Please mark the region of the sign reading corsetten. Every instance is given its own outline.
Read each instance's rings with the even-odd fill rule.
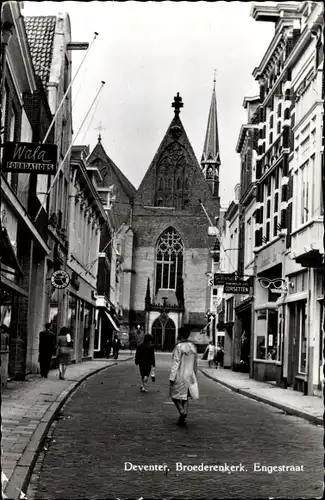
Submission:
[[[226,281],[224,285],[224,293],[250,294],[250,286],[248,282],[237,280],[239,281]]]
[[[49,175],[53,175],[56,173],[57,153],[57,145],[51,144],[44,144],[20,142],[7,142],[4,146],[3,167],[3,171],[8,172],[24,172],[37,173]]]

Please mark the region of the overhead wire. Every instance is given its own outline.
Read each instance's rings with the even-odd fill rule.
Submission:
[[[96,95],[89,108],[87,113],[78,130],[76,135],[75,136],[66,152],[66,153],[58,169],[50,186],[38,211],[34,220],[34,222],[36,222],[40,214],[44,204],[46,200],[52,189],[58,180],[61,169],[71,150],[73,145],[75,142],[80,132],[80,131],[84,124],[90,112],[100,93],[105,83],[103,80],[99,89]]]

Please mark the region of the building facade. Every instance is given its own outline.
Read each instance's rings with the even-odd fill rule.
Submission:
[[[252,347],[254,335],[254,291],[255,259],[254,248],[255,226],[256,184],[256,168],[258,133],[259,106],[260,100],[259,96],[244,98],[243,106],[247,112],[247,123],[242,126],[240,132],[236,148],[236,152],[240,155],[241,169],[240,185],[239,214],[238,258],[237,269],[238,275],[245,281],[250,281],[250,293],[246,295],[237,294],[235,298],[235,313],[234,336],[237,346],[237,358],[233,360],[233,367],[239,370],[252,373]]]
[[[322,5],[314,6],[307,1],[301,10],[301,35],[288,61],[292,76],[291,91],[294,101],[294,107],[291,111],[292,137],[292,149],[289,159],[289,174],[292,179],[292,209],[291,244],[286,265],[285,273],[288,284],[288,295],[286,299],[286,313],[287,327],[285,341],[284,375],[287,385],[309,394],[321,391],[323,378],[323,362],[322,347],[324,340],[323,330],[324,314],[324,289],[323,285],[324,247],[323,243],[324,231],[324,217],[322,181],[324,93],[323,56],[324,47],[323,36],[324,22]]]
[[[44,267],[50,249],[47,243],[47,226],[40,220],[35,222],[34,217],[40,205],[36,192],[37,174],[5,172],[2,167],[1,180],[1,236],[3,252],[1,259],[1,322],[9,327],[10,337],[9,373],[11,377],[24,378],[26,371],[30,371],[35,357],[33,353],[35,341],[35,327],[38,323],[40,311],[36,300],[44,293],[44,282],[37,282],[39,268]],[[35,71],[25,26],[18,2],[6,2],[2,7],[2,75],[1,104],[2,108],[1,123],[2,144],[9,142],[36,142],[45,134],[51,119],[51,113],[41,83]],[[49,142],[53,142],[54,136],[49,135]],[[1,159],[3,167],[3,151],[1,147]]]
[[[87,167],[86,160],[89,155],[89,147],[79,146],[73,146],[71,151],[70,168],[68,230],[68,239],[69,243],[67,272],[70,276],[70,285],[63,291],[67,296],[67,316],[66,325],[71,333],[74,345],[74,358],[77,363],[88,357],[92,358],[94,353],[98,270],[99,264],[100,238],[105,226],[109,226],[108,218],[97,192],[96,188],[101,179],[99,171],[93,168],[89,171]]]
[[[208,159],[212,161],[212,182],[205,177],[210,175],[210,170],[199,166],[179,116],[183,102],[178,94],[173,103],[175,115],[135,196],[131,213],[130,226],[133,234],[125,246],[125,253],[129,261],[124,270],[124,285],[127,289],[125,296],[129,294],[130,302],[126,306],[131,336],[146,332],[152,334],[157,349],[172,350],[176,341],[179,328],[185,324],[191,328],[193,340],[198,344],[206,345],[210,338],[205,329],[207,322],[207,312],[210,306],[212,289],[208,287],[207,273],[211,272],[212,260],[210,252],[216,239],[208,236],[209,223],[204,210],[213,218],[219,214],[219,204],[217,174],[218,170],[218,158],[215,154],[215,147]],[[215,112],[210,113],[211,120],[216,118]]]
[[[239,241],[239,205],[240,187],[238,184],[235,190],[234,201],[230,203],[223,217],[223,225],[221,226],[220,233],[221,244],[220,249],[220,265],[219,272],[229,275],[235,276],[237,273],[238,257]],[[232,293],[224,293],[223,289],[225,285],[221,284],[220,286],[214,286],[218,296],[222,297],[222,311],[219,311],[217,329],[224,332],[224,368],[232,368],[237,358],[237,343],[235,337],[235,317],[236,295]]]
[[[275,23],[275,34],[260,64],[252,73],[260,86],[259,129],[258,155],[256,169],[255,269],[256,275],[254,291],[255,299],[254,342],[252,376],[259,380],[273,380],[283,387],[292,387],[307,394],[315,394],[321,387],[322,344],[323,288],[322,270],[324,251],[323,243],[321,179],[323,146],[322,141],[323,107],[323,5],[312,2],[288,2],[270,6],[255,3],[251,13],[256,21]]]
[[[132,268],[132,257],[133,233],[130,224],[132,213],[132,206],[136,189],[124,175],[107,154],[103,146],[101,136],[99,136],[97,145],[87,159],[87,170],[97,169],[100,174],[101,178],[96,184],[96,188],[110,223],[103,228],[100,243],[99,265],[97,287],[96,339],[94,349],[94,354],[99,357],[105,355],[105,346],[111,341],[114,331],[118,332],[123,344],[129,337],[129,318],[128,314],[130,298],[130,275]]]

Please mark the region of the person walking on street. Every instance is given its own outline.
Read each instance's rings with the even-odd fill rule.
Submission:
[[[205,355],[207,351],[207,357],[209,368],[211,368],[214,362],[215,357],[216,353],[216,348],[213,344],[211,340],[206,348]]]
[[[66,327],[61,327],[58,338],[58,346],[57,353],[59,365],[59,378],[63,380],[65,379],[65,375],[67,367],[70,361],[72,343],[71,336]]]
[[[114,336],[112,343],[113,353],[114,359],[118,359],[119,351],[121,347],[121,343],[119,338],[118,337],[117,333],[115,333]]]
[[[111,338],[107,338],[105,344],[105,355],[107,359],[109,359],[111,354],[112,344],[112,340]]]
[[[55,335],[51,330],[51,323],[45,323],[45,330],[41,331],[39,337],[39,355],[40,373],[41,377],[47,378],[50,368],[51,364],[52,356],[55,355],[56,350],[56,346]]]
[[[141,378],[141,384],[140,388],[141,392],[148,392],[147,386],[147,382],[149,377],[152,370],[155,366],[155,357],[154,348],[151,342],[152,338],[150,334],[146,334],[142,343],[138,345],[136,351],[135,360],[135,364],[139,367]]]
[[[189,397],[193,399],[199,399],[199,393],[196,374],[197,374],[197,350],[195,345],[188,340],[191,331],[183,327],[179,331],[180,340],[176,345],[173,351],[172,358],[172,363],[169,377],[170,389],[170,396],[176,407],[180,416],[177,423],[182,426],[186,425],[186,420],[188,412]]]
[[[223,367],[224,351],[222,345],[219,343],[218,342],[217,349],[215,359],[216,363],[215,361],[216,368],[218,368],[218,366]]]

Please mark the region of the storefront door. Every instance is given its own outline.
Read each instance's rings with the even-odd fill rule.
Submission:
[[[306,320],[306,300],[295,302],[289,305],[289,345],[288,368],[288,385],[290,386],[295,384],[295,377],[298,375],[304,375],[306,371],[307,353],[307,343]]]

